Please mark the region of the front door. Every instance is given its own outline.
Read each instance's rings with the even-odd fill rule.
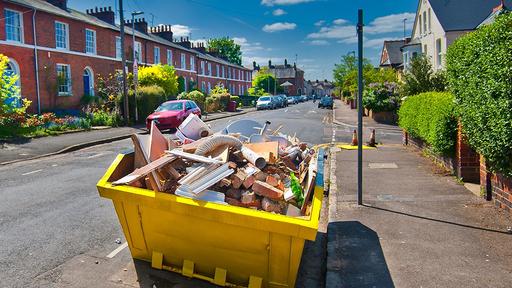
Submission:
[[[84,70],[83,79],[84,95],[91,95],[91,77],[89,72],[86,68],[86,70]]]

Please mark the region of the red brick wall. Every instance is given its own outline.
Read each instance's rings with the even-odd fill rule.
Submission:
[[[482,156],[480,160],[481,165],[480,174],[480,184],[481,188],[485,195],[488,200],[493,200],[496,207],[503,209],[508,212],[512,212],[512,177],[507,177],[500,173],[489,173],[486,168],[485,160]]]
[[[457,177],[461,178],[464,182],[479,183],[480,173],[480,158],[478,153],[470,147],[467,143],[467,139],[463,133],[461,124],[459,123],[458,127],[456,147],[456,169]]]

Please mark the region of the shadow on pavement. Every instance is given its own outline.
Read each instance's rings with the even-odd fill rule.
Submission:
[[[296,281],[295,288],[308,288],[325,287],[326,259],[327,233],[317,232],[316,241],[305,241],[305,243],[300,265]]]
[[[442,223],[459,226],[460,227],[475,229],[485,231],[498,233],[505,234],[512,236],[509,232],[492,229],[465,224],[453,222],[445,220],[432,218],[423,216],[416,215],[398,211],[369,205],[365,204],[362,205],[365,206],[369,208],[383,211],[411,217],[426,220]]]
[[[358,221],[341,221],[329,223],[329,239],[327,253],[333,253],[336,257],[330,257],[331,261],[327,263],[327,268],[329,272],[326,280],[328,287],[395,287],[389,271],[380,243],[378,234],[374,231]],[[336,276],[331,278],[329,274]]]

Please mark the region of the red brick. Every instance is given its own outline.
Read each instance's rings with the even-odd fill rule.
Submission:
[[[282,207],[280,203],[271,199],[265,197],[262,201],[262,209],[268,212],[281,213],[282,211]]]
[[[280,200],[283,198],[283,191],[276,188],[266,183],[259,181],[255,181],[252,187],[253,191],[258,195],[265,197],[267,197],[271,199]]]
[[[270,185],[274,187],[278,186],[279,180],[275,175],[267,175],[266,180],[265,182]]]

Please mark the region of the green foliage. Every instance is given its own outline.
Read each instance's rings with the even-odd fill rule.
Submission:
[[[93,112],[90,116],[90,122],[92,126],[104,126],[117,127],[121,121],[120,116],[116,113],[111,113],[104,111],[95,111],[97,112]]]
[[[252,86],[249,90],[249,95],[254,95],[261,96],[273,94],[275,89],[277,94],[283,93],[285,89],[277,84],[275,76],[273,74],[269,73],[267,69],[260,69],[252,81]]]
[[[238,96],[231,96],[230,99],[230,101],[234,101],[237,102],[237,107],[241,106],[242,102],[240,97]]]
[[[460,38],[448,48],[447,59],[447,72],[450,90],[454,93],[457,104],[457,112],[469,143],[477,152],[484,156],[491,171],[512,175],[512,45],[512,13],[506,13],[496,18],[494,23],[482,27],[475,31]]]
[[[420,55],[412,58],[410,70],[404,74],[404,82],[401,88],[400,94],[403,96],[407,96],[414,95],[425,92],[436,91],[442,92],[446,90],[447,82],[445,72],[433,72],[432,65],[428,57],[424,55]]]
[[[206,96],[205,94],[204,94],[200,91],[195,90],[188,93],[181,93],[178,97],[178,99],[185,99],[194,101],[200,108],[201,110],[205,110]]]
[[[241,46],[235,43],[234,40],[227,37],[218,38],[210,39],[207,42],[208,50],[211,52],[216,52],[220,55],[226,58],[229,62],[240,65],[242,64],[242,57]]]
[[[143,86],[138,89],[137,98],[137,107],[139,118],[141,122],[145,120],[157,107],[167,100],[164,89],[159,86],[154,85],[152,86]]]
[[[397,84],[393,82],[391,83],[378,83],[370,84],[368,88],[364,90],[363,97],[363,106],[368,109],[372,110],[373,112],[396,111],[399,105],[399,97],[397,91]]]
[[[178,80],[175,71],[174,67],[169,65],[162,65],[158,65],[148,66],[139,68],[138,81],[140,86],[150,86],[155,85],[159,86],[163,88],[166,96],[174,96],[178,94]]]
[[[181,93],[185,91],[185,78],[182,76],[180,76],[177,78],[178,82],[178,93]]]
[[[435,152],[447,155],[453,154],[455,146],[456,140],[457,122],[455,118],[455,111],[454,96],[446,92],[427,92],[412,96],[406,97],[399,110],[399,126],[409,133],[412,136],[422,139],[431,146]]]
[[[293,172],[290,173],[290,178],[291,182],[290,185],[296,201],[299,206],[302,206],[304,199],[302,188],[300,184],[300,183],[299,179],[295,176]]]

